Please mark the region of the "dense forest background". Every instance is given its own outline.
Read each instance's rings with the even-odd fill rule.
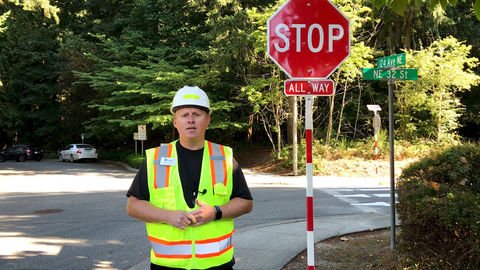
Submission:
[[[176,90],[185,85],[197,85],[208,93],[213,107],[212,123],[207,134],[209,139],[230,145],[261,144],[278,151],[291,143],[293,98],[283,95],[283,81],[288,78],[266,55],[266,20],[286,1],[216,0],[90,0],[12,1],[0,0],[0,149],[17,142],[39,145],[53,152],[67,144],[81,141],[81,134],[85,134],[85,141],[103,149],[133,148],[133,135],[139,124],[148,125],[146,147],[176,139],[169,111],[170,102]],[[377,58],[403,52],[407,54],[407,67],[419,69],[419,81],[395,82],[395,103],[396,137],[410,141],[426,140],[442,143],[479,139],[480,133],[480,72],[478,59],[480,55],[480,22],[475,16],[471,2],[459,2],[454,6],[433,5],[428,1],[416,1],[405,5],[401,16],[389,7],[373,8],[372,1],[354,0],[333,0],[334,4],[350,19],[352,33],[350,58],[330,77],[337,84],[333,97],[314,98],[314,135],[321,143],[333,145],[339,142],[371,138],[373,114],[367,110],[366,104],[379,104],[383,109],[380,113],[384,128],[388,122],[388,95],[386,82],[363,81],[362,68],[375,66]],[[299,137],[303,137],[303,99],[296,101],[298,107]]]

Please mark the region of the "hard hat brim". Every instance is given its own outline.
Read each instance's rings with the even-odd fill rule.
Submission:
[[[204,111],[208,114],[212,113],[210,112],[212,111],[208,108],[202,106],[194,105],[180,105],[182,106],[177,106],[172,108],[171,110],[172,114],[176,112],[178,109],[183,108],[195,108],[200,109]]]

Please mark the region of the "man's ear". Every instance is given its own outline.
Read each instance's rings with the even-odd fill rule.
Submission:
[[[207,114],[207,126],[209,126],[211,119],[211,114]]]

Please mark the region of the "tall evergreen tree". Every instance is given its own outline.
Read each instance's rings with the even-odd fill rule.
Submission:
[[[2,78],[2,88],[5,94],[4,99],[7,104],[13,105],[14,109],[9,109],[4,115],[6,119],[0,124],[9,138],[3,138],[9,142],[20,142],[44,145],[52,142],[59,133],[59,118],[56,83],[58,74],[58,66],[57,57],[58,43],[56,36],[55,21],[44,17],[42,13],[35,11],[26,11],[21,7],[6,2],[4,8],[9,9],[10,14],[5,23],[6,30],[1,33],[2,60],[0,70]]]

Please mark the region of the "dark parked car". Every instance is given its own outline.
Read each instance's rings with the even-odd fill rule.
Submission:
[[[0,162],[4,162],[6,160],[15,160],[21,162],[26,161],[24,160],[30,159],[40,161],[43,157],[43,150],[37,147],[35,147],[27,145],[14,145],[9,147],[5,150],[0,152]]]

